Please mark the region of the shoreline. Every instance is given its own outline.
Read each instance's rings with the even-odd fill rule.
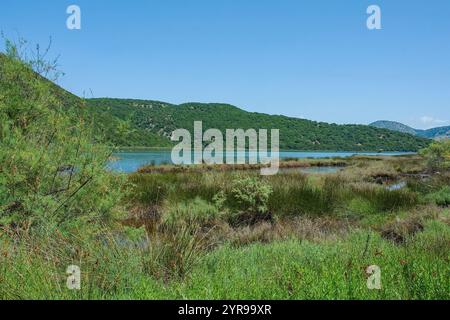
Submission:
[[[370,153],[377,154],[381,155],[389,153],[401,153],[401,155],[405,155],[409,154],[414,155],[418,154],[418,151],[400,151],[396,150],[390,151],[383,151],[363,150],[353,151],[345,150],[341,151],[333,150],[300,150],[288,149],[283,149],[278,152],[306,153],[336,153],[355,154],[359,154]],[[114,148],[114,153],[131,153],[135,151],[143,151],[141,152],[150,151],[167,151],[171,152],[172,148],[166,147],[122,147],[118,148]],[[225,150],[225,152],[231,152],[237,150]],[[248,150],[244,151],[248,153]]]

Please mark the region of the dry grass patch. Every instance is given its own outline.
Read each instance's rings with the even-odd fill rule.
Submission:
[[[230,229],[227,237],[232,245],[238,247],[248,245],[254,243],[270,243],[276,241],[292,239],[297,239],[318,242],[326,240],[335,240],[343,237],[349,233],[356,225],[351,222],[329,217],[321,218],[316,218],[298,217],[294,218],[280,220],[274,223],[263,222],[253,226],[248,226],[235,229]]]

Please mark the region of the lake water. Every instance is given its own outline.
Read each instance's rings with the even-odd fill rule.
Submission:
[[[320,166],[313,166],[315,167],[294,168],[281,168],[280,171],[282,173],[290,173],[297,172],[309,174],[323,174],[336,173],[344,169],[342,168],[344,167],[332,166],[324,166],[318,167]]]
[[[407,182],[403,181],[399,181],[401,182],[398,182],[394,184],[387,186],[386,189],[390,191],[400,190],[406,187],[407,186]]]
[[[136,172],[140,167],[151,164],[159,165],[162,164],[171,164],[171,150],[162,150],[160,151],[132,151],[117,152],[113,154],[115,160],[110,162],[107,166],[112,170],[127,173]],[[371,152],[310,152],[288,151],[280,151],[280,159],[293,158],[325,158],[340,157],[344,158],[356,155],[389,156],[413,154],[414,153],[402,152],[370,153]],[[326,170],[331,170],[329,174],[333,169],[323,169]]]

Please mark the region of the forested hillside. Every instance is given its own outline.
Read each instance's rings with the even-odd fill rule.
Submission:
[[[194,121],[203,121],[204,130],[211,128],[216,128],[225,132],[225,129],[250,128],[280,129],[280,148],[287,150],[336,150],[359,151],[415,151],[427,145],[429,140],[384,129],[361,125],[340,125],[324,123],[278,115],[270,115],[258,113],[247,112],[231,105],[223,104],[213,104],[191,103],[176,105],[156,101],[113,99],[87,99],[87,107],[99,121],[109,139],[123,146],[144,146],[148,147],[165,146],[169,143],[169,138],[172,131],[179,128],[185,128],[192,131]],[[138,136],[126,140],[124,144],[120,143],[120,136],[115,136],[114,132],[143,132],[151,132],[165,138],[159,141],[142,139]],[[119,131],[116,126],[118,122],[121,127]]]
[[[226,129],[280,129],[280,148],[287,150],[328,150],[363,151],[416,151],[428,145],[429,140],[404,133],[362,125],[340,125],[324,123],[278,115],[272,115],[248,112],[231,105],[223,104],[213,104],[191,103],[176,105],[156,101],[116,99],[82,99],[59,87],[35,73],[36,80],[48,85],[52,93],[70,113],[82,113],[84,121],[92,127],[98,140],[119,147],[169,147],[173,145],[169,138],[174,129],[185,128],[192,131],[194,121],[203,121],[204,130],[211,128],[216,128],[225,132]],[[0,55],[0,65],[4,65],[7,59],[4,55]]]

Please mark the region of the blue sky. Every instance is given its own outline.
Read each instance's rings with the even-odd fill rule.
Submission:
[[[51,35],[53,40],[52,54],[61,54],[60,63],[66,75],[60,82],[63,87],[79,95],[111,97],[153,99],[176,103],[189,102],[227,102],[250,111],[279,114],[329,122],[366,124],[379,119],[396,120],[421,129],[450,124],[450,0],[388,0],[188,0],[109,1],[105,0],[2,0],[0,10],[0,28],[11,38],[18,34],[32,42],[45,44]],[[366,8],[372,4],[380,5],[382,13],[382,30],[367,30],[366,25]],[[80,6],[82,14],[82,30],[66,29],[66,8],[73,3]]]

